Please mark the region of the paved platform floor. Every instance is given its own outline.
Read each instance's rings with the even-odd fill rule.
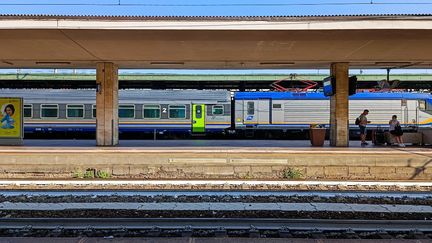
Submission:
[[[115,146],[118,147],[171,147],[195,147],[193,148],[202,147],[286,147],[293,148],[297,147],[308,148],[313,148],[308,140],[214,140],[192,139],[182,140],[120,140],[119,145]],[[53,146],[57,147],[58,146],[87,147],[95,146],[95,140],[75,140],[71,139],[67,140],[54,140],[32,139],[24,139],[24,145],[32,147],[36,146],[49,147]],[[359,141],[352,141],[349,146],[356,147],[361,147]],[[329,141],[326,141],[324,147],[329,147]],[[365,147],[375,147],[370,145],[369,145]]]
[[[311,147],[309,141],[275,140],[198,140],[121,140],[119,146],[109,147],[97,147],[94,140],[25,140],[24,146],[0,146],[0,178],[29,179],[35,178],[46,179],[88,178],[88,176],[101,176],[119,179],[244,179],[295,180],[299,179],[318,180],[432,180],[432,149],[428,147],[410,147],[402,148],[390,146],[371,146],[361,147],[358,141],[353,141],[349,148],[323,147]]]
[[[329,141],[326,141],[323,147],[312,147],[309,140],[202,140],[198,139],[194,140],[120,140],[119,145],[111,147],[102,147],[96,146],[95,140],[77,140],[71,139],[67,140],[43,139],[26,139],[23,146],[0,146],[0,151],[13,149],[20,150],[46,149],[47,148],[55,150],[67,150],[79,148],[79,149],[94,150],[104,149],[105,150],[160,150],[207,150],[211,149],[220,150],[236,150],[241,149],[262,151],[263,149],[282,150],[317,151],[408,151],[420,151],[425,152],[432,151],[430,146],[409,146],[402,148],[395,146],[375,146],[371,144],[366,146],[361,146],[359,141],[350,141],[350,147],[338,148],[329,146]]]

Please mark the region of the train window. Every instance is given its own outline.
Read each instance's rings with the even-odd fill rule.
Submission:
[[[212,108],[212,114],[215,115],[223,115],[224,113],[224,106],[222,105],[213,105]]]
[[[92,117],[95,118],[96,118],[96,105],[92,105]]]
[[[426,101],[424,100],[420,100],[418,101],[419,103],[418,104],[419,110],[423,110],[422,111],[426,110]]]
[[[158,105],[144,105],[143,112],[144,112],[143,117],[146,118],[150,118],[159,119],[160,117],[160,106]]]
[[[30,104],[25,104],[24,107],[24,117],[27,118],[32,118],[33,115],[32,110],[32,105]]]
[[[272,105],[273,109],[281,109],[282,108],[282,104],[274,104]]]
[[[135,106],[133,105],[120,105],[119,108],[119,118],[134,118],[135,116]]]
[[[83,118],[84,116],[84,105],[67,105],[67,118]]]
[[[254,115],[254,102],[247,102],[247,114],[250,115]]]
[[[41,107],[41,117],[44,118],[57,118],[58,116],[58,105],[56,104],[42,104]]]
[[[186,107],[183,105],[170,105],[169,108],[169,118],[182,118],[182,119],[186,118]]]
[[[197,119],[201,119],[202,117],[202,107],[203,106],[200,105],[196,106],[196,117]]]

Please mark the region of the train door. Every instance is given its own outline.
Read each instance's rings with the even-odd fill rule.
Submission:
[[[192,132],[195,133],[204,133],[205,131],[205,105],[203,104],[192,104]]]
[[[268,124],[270,121],[270,110],[269,108],[270,104],[270,100],[268,99],[264,99],[262,100],[255,100],[245,101],[244,104],[244,123],[247,124]]]
[[[251,101],[245,101],[243,105],[244,105],[243,114],[244,124],[256,124],[258,121],[258,112],[257,107],[258,109],[256,102],[258,101],[254,100],[249,100]]]

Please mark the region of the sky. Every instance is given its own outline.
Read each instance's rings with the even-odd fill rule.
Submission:
[[[366,14],[432,14],[432,0],[0,0],[0,14],[40,14],[63,15],[120,15],[135,16],[139,15],[156,16],[261,16],[290,15],[343,15]]]
[[[343,15],[386,14],[432,14],[432,0],[0,0],[0,14],[35,14],[58,15],[100,15],[131,16],[282,16],[305,15]],[[226,73],[230,74],[277,73],[322,73],[327,74],[328,70],[317,69],[313,70],[186,70],[121,70],[121,73],[181,73],[186,74],[195,73],[199,74],[208,73],[221,74]],[[411,70],[392,70],[392,73],[432,73],[431,69]],[[386,70],[351,70],[352,73],[358,73],[385,74]],[[53,72],[53,70],[22,70],[19,72]],[[2,69],[0,73],[16,73],[18,70]],[[82,72],[91,73],[95,70],[82,70]],[[65,70],[61,72],[73,72],[70,70]]]

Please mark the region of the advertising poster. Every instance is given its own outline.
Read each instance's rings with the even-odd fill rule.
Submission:
[[[21,119],[22,111],[22,98],[4,98],[0,97],[0,138],[21,138],[22,134],[22,117]]]

